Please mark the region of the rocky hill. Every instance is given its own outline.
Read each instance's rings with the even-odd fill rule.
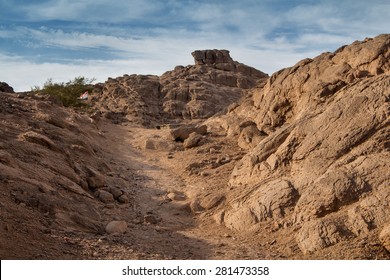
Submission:
[[[265,73],[240,63],[233,61],[227,50],[207,50],[192,52],[196,65],[178,66],[172,71],[168,71],[161,76],[143,75],[127,75],[106,81],[94,101],[94,106],[98,110],[120,119],[126,119],[147,125],[152,124],[163,124],[176,119],[204,119],[224,110],[231,104],[239,100],[245,93],[245,89],[253,88],[260,81],[269,77]]]
[[[230,202],[225,212],[224,222],[228,227],[238,230],[248,230],[252,227],[261,226],[262,222],[272,220],[281,228],[292,227],[297,231],[296,240],[303,253],[313,252],[345,240],[377,235],[389,225],[390,170],[389,151],[390,129],[389,125],[390,93],[390,35],[383,35],[345,46],[332,53],[325,53],[313,59],[306,59],[289,68],[280,71],[272,75],[265,86],[253,91],[253,106],[243,105],[226,118],[240,119],[251,124],[251,133],[257,136],[248,139],[253,148],[234,168],[229,183],[233,188],[242,190],[242,194]],[[247,127],[242,129],[239,141],[248,134]],[[237,113],[241,118],[235,117]]]
[[[179,66],[161,76],[143,75],[126,75],[98,84],[88,102],[91,112],[61,107],[49,97],[33,93],[0,93],[0,258],[148,259],[390,259],[390,247],[390,35],[379,35],[303,61],[269,76],[260,71],[234,61],[226,50],[208,50],[192,52],[196,65]]]

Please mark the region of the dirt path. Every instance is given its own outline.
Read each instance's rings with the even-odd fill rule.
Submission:
[[[128,191],[132,194],[133,208],[137,215],[135,224],[131,224],[129,233],[123,236],[121,241],[116,239],[120,244],[133,237],[137,242],[130,242],[133,251],[137,246],[136,255],[125,253],[120,250],[116,253],[111,252],[113,258],[149,258],[180,259],[220,259],[249,258],[260,257],[259,253],[249,246],[225,227],[217,225],[209,213],[204,213],[196,215],[190,209],[190,199],[187,194],[192,192],[193,185],[190,178],[182,174],[183,164],[190,159],[174,152],[142,149],[143,140],[153,137],[165,137],[167,132],[136,127],[107,124],[102,128],[108,140],[115,144],[115,148],[110,149],[108,161],[116,163],[117,171],[126,170],[133,174],[134,184],[130,186]],[[208,180],[193,182],[198,188],[208,184]]]

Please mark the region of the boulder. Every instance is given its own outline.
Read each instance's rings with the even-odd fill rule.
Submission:
[[[304,254],[308,254],[317,251],[335,244],[339,242],[342,237],[339,230],[338,226],[330,221],[321,221],[311,221],[305,224],[300,230],[296,236],[296,239],[299,247]]]
[[[184,140],[183,145],[184,148],[187,149],[195,147],[200,145],[201,141],[203,140],[203,136],[198,134],[195,132],[194,132],[190,134],[188,138]]]
[[[114,198],[114,196],[110,193],[106,191],[102,190],[100,190],[99,193],[99,199],[104,203],[111,203],[115,201]]]
[[[219,50],[213,49],[215,50],[197,50],[191,53],[195,61],[196,66],[197,65],[202,65],[207,64],[205,65],[225,64],[234,65],[234,63],[232,59],[228,50]]]
[[[173,140],[178,141],[184,142],[188,137],[189,139],[190,134],[193,133],[200,135],[204,135],[207,134],[207,126],[205,125],[201,125],[197,126],[193,125],[186,125],[171,130],[170,133]]]
[[[284,180],[278,179],[262,185],[247,195],[246,194],[241,197],[236,199],[234,204],[231,205],[231,209],[225,211],[224,220],[226,226],[232,229],[240,230],[249,228],[257,223],[271,219],[280,219],[284,217],[289,209],[292,210],[292,209],[299,197],[297,190],[293,187],[291,183]]]
[[[127,230],[127,226],[128,226],[126,221],[111,221],[106,225],[105,230],[108,234],[124,234]]]

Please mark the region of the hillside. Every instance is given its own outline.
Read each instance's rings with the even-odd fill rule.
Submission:
[[[194,65],[180,66],[159,76],[147,75],[124,75],[96,85],[88,101],[89,111],[63,107],[51,97],[34,93],[15,93],[7,83],[1,83],[0,106],[0,258],[5,259],[390,259],[390,253],[390,35],[386,34],[348,45],[313,58],[303,60],[270,76],[249,66],[234,61],[227,50],[193,51]]]

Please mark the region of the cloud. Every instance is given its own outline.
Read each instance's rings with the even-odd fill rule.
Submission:
[[[109,77],[115,77],[133,73],[142,74],[156,74],[160,75],[167,69],[163,68],[166,66],[159,61],[142,59],[128,60],[114,60],[110,61],[94,60],[75,60],[71,63],[66,64],[58,63],[39,63],[26,61],[23,57],[9,56],[0,54],[0,64],[2,68],[8,70],[1,74],[2,81],[6,81],[9,85],[13,86],[16,91],[28,91],[34,86],[42,86],[47,79],[51,78],[56,82],[64,82],[72,79],[78,76],[83,76],[89,78],[96,78],[96,82],[104,82]]]
[[[60,20],[67,21],[90,22],[97,22],[102,21],[114,23],[131,20],[141,19],[146,15],[153,14],[163,7],[158,1],[146,0],[142,1],[130,0],[116,0],[115,2],[102,0],[49,0],[51,1],[31,2],[26,3],[19,8],[24,13],[26,18],[31,21]]]
[[[9,66],[0,68],[1,79],[11,83],[16,87],[25,90],[34,85],[41,84],[49,77],[66,81],[73,78],[76,74],[101,80],[109,76],[137,73],[150,73],[159,74],[178,65],[192,64],[191,52],[196,49],[222,48],[231,50],[233,59],[252,66],[269,73],[294,64],[301,59],[315,56],[324,51],[332,51],[343,45],[356,40],[386,32],[390,22],[387,12],[390,8],[390,2],[375,0],[370,1],[302,0],[283,1],[279,0],[207,1],[199,0],[167,1],[159,0],[131,1],[119,0],[115,2],[103,0],[73,0],[21,1],[3,0],[0,4],[0,64]]]

